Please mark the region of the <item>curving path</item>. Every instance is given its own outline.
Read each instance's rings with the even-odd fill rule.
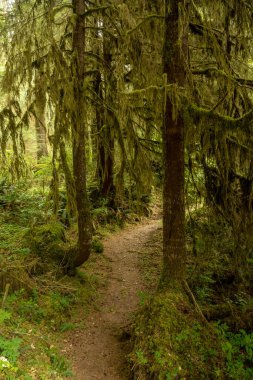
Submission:
[[[73,371],[77,380],[127,380],[131,379],[127,363],[127,355],[129,352],[129,342],[123,332],[131,322],[133,317],[133,312],[137,310],[139,303],[139,298],[138,293],[144,289],[138,267],[138,256],[137,252],[141,250],[150,237],[153,232],[158,228],[159,220],[152,220],[147,223],[131,226],[112,235],[104,241],[104,254],[110,264],[106,266],[98,262],[98,270],[103,277],[107,278],[108,283],[105,288],[100,289],[101,299],[98,310],[91,313],[86,320],[86,326],[83,330],[75,331],[72,334],[68,350],[73,364]],[[100,265],[104,267],[99,268]]]

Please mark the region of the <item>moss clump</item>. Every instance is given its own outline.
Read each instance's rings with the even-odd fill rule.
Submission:
[[[66,256],[67,251],[65,234],[64,231],[64,227],[60,223],[56,222],[46,224],[32,227],[28,232],[26,236],[29,247],[31,251],[42,259],[51,260],[59,263],[63,261]]]
[[[192,308],[187,299],[180,290],[174,290],[159,293],[149,300],[137,317],[134,329],[134,349],[131,355],[131,359],[137,372],[145,373],[147,379],[157,379],[161,380],[174,379],[222,379],[221,370],[224,364],[224,360],[219,339],[214,329],[201,321],[197,314]]]
[[[0,253],[0,292],[5,292],[8,286],[10,286],[10,291],[16,291],[22,288],[29,290],[33,289],[35,285],[34,279],[30,275],[31,270],[36,264],[36,260],[28,260],[24,257],[15,255],[10,255],[7,251],[4,255]]]
[[[29,231],[28,234],[28,238],[30,238],[34,248],[39,251],[40,249],[44,250],[47,245],[56,241],[66,241],[63,225],[57,222],[52,222],[50,223],[37,226],[33,226]]]

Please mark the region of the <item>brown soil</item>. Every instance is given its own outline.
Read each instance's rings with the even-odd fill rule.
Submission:
[[[138,252],[143,249],[152,234],[158,227],[158,220],[153,220],[148,223],[132,226],[112,235],[104,241],[104,255],[110,265],[107,265],[101,260],[96,261],[98,266],[97,271],[108,281],[107,285],[99,290],[101,296],[101,300],[98,305],[99,309],[92,312],[86,320],[86,327],[81,330],[72,332],[68,346],[68,350],[73,366],[73,371],[77,380],[127,380],[131,379],[131,373],[127,359],[130,348],[128,332],[135,312],[138,308],[139,304],[139,298],[138,293],[144,289],[144,285],[139,272],[138,257]]]

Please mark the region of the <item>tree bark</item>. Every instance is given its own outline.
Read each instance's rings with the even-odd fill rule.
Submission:
[[[65,183],[67,198],[67,208],[70,216],[76,216],[76,212],[75,191],[75,186],[71,170],[68,163],[66,149],[64,141],[60,141],[60,155],[61,163],[64,174],[65,179]]]
[[[107,197],[114,192],[113,172],[114,164],[114,136],[113,130],[112,119],[110,118],[107,110],[105,110],[105,117],[106,125],[105,136],[106,142],[105,159],[105,163],[103,177],[102,195]],[[105,80],[105,100],[108,105],[114,104],[113,96],[115,96],[116,84],[112,74],[112,56],[111,49],[112,51],[111,41],[109,41],[104,36],[103,47],[103,51],[105,66],[104,72]]]
[[[45,115],[46,99],[46,94],[43,88],[38,88],[36,94],[35,104],[34,108],[35,124],[36,139],[37,147],[37,161],[38,161],[44,156],[48,156],[47,140],[46,127]],[[40,73],[36,73],[37,76]],[[43,78],[40,79],[43,80]]]
[[[103,52],[104,66],[103,75],[104,79],[102,82],[102,75],[98,71],[95,87],[101,106],[96,108],[96,118],[98,135],[97,158],[97,172],[100,190],[101,195],[106,198],[110,198],[110,202],[114,197],[114,182],[113,178],[114,160],[114,138],[112,122],[112,118],[108,116],[108,112],[106,109],[106,104],[112,105],[113,103],[112,93],[113,95],[116,87],[113,79],[112,70],[112,58],[110,42],[103,35]],[[101,89],[103,84],[103,90]]]
[[[183,280],[185,273],[185,217],[184,184],[184,121],[180,109],[175,111],[176,104],[173,104],[173,98],[168,95],[165,90],[164,118],[163,123],[163,149],[164,171],[163,202],[163,269],[162,282],[166,284],[173,280]],[[180,36],[179,31],[179,6],[184,4],[184,0],[165,0],[165,17],[164,50],[163,60],[164,68],[164,75],[167,79],[168,84],[175,84],[181,87],[185,85],[186,79],[186,72],[185,68],[187,53],[187,36],[185,31],[181,41],[179,41]]]
[[[85,148],[86,142],[86,134],[87,134],[85,122],[84,97],[84,89],[85,55],[85,20],[83,16],[85,12],[85,0],[72,0],[73,10],[76,20],[73,35],[73,54],[74,58],[73,67],[73,79],[75,102],[75,107],[72,118],[73,160],[73,170],[76,196],[76,200],[78,224],[78,247],[76,256],[74,260],[74,266],[79,266],[89,259],[91,248],[91,218],[87,191],[86,154]]]

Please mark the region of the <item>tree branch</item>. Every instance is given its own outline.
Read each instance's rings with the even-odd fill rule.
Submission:
[[[213,128],[216,128],[218,123],[222,125],[222,129],[227,130],[232,130],[241,129],[248,133],[251,133],[249,126],[253,119],[253,108],[248,112],[242,116],[238,118],[233,118],[229,116],[225,116],[215,112],[212,110],[200,107],[194,104],[189,104],[188,108],[188,112],[195,122],[199,122],[201,118],[202,119],[206,119],[213,122],[214,124]],[[207,127],[212,128],[212,124],[211,126],[209,122]]]
[[[216,74],[220,76],[225,77],[232,80],[237,83],[244,86],[253,87],[253,80],[242,78],[231,77],[223,71],[216,68],[205,68],[207,69],[193,70],[192,69],[192,74],[195,75],[203,75],[209,78],[210,78],[214,75],[212,74]]]

